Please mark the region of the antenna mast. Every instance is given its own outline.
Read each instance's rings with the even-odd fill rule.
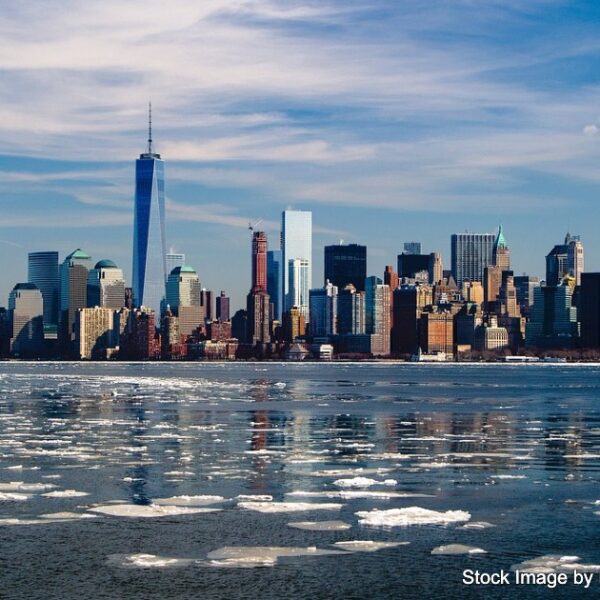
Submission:
[[[151,102],[149,102],[149,115],[148,136],[148,154],[152,154],[152,111]]]

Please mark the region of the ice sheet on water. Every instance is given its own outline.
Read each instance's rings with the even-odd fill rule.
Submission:
[[[0,492],[0,502],[15,501],[25,501],[31,498],[31,494],[26,494],[14,492]]]
[[[484,529],[491,528],[495,527],[495,525],[491,523],[484,521],[474,521],[465,524],[460,528],[467,529],[480,529],[478,530]]]
[[[288,526],[293,528],[310,531],[339,531],[351,529],[351,525],[342,521],[333,521],[312,521],[292,522],[288,523]]]
[[[196,562],[194,559],[172,558],[143,553],[138,553],[134,554],[115,554],[107,556],[107,563],[110,565],[125,568],[177,568],[190,566]]]
[[[0,483],[0,492],[34,492],[45,491],[50,490],[57,487],[56,485],[47,483],[27,483],[20,481],[14,482]]]
[[[470,521],[471,516],[469,512],[457,510],[451,510],[443,512],[412,506],[414,507],[399,508],[384,510],[374,509],[370,511],[360,511],[355,513],[359,518],[359,523],[363,525],[383,527],[388,527],[418,525],[445,525],[453,523]]]
[[[580,558],[578,556],[560,555],[551,555],[543,555],[533,559],[529,559],[517,564],[511,566],[511,570],[517,570],[522,572],[539,573],[568,572],[576,571],[596,572],[600,571],[600,565],[586,564],[579,563]]]
[[[269,502],[273,500],[273,495],[247,494],[241,494],[236,497],[236,500],[241,501]]]
[[[333,544],[335,547],[344,550],[355,552],[372,552],[383,549],[396,547],[404,545],[409,545],[410,542],[390,542],[366,540],[354,540],[350,541],[340,541]]]
[[[501,475],[492,475],[491,477],[492,479],[503,480],[514,480],[527,479],[527,476],[523,475],[499,474]]]
[[[353,475],[357,476],[372,475],[380,475],[396,470],[393,468],[382,467],[374,468],[365,468],[360,467],[356,468],[332,469],[326,469],[314,471],[308,475],[319,477],[347,477]]]
[[[125,504],[107,504],[88,508],[90,512],[112,516],[120,517],[147,518],[193,514],[216,512],[222,510],[217,508],[205,508],[172,506],[162,506],[154,504],[147,505]]]
[[[404,498],[417,498],[434,497],[433,495],[418,493],[383,490],[378,491],[368,490],[340,490],[338,491],[293,491],[286,494],[286,496],[299,497],[311,497],[334,498],[338,498],[346,500],[361,499],[381,499]]]
[[[209,560],[208,565],[216,567],[245,568],[274,566],[280,557],[298,557],[311,556],[334,555],[346,554],[338,550],[321,549],[316,547],[293,547],[259,546],[254,547],[246,546],[227,546],[211,552],[206,556]]]
[[[181,495],[168,498],[159,498],[153,500],[153,504],[163,506],[201,506],[225,502],[228,500],[222,496],[212,495]]]
[[[459,555],[466,554],[470,555],[477,554],[483,554],[488,552],[481,548],[460,544],[449,544],[447,545],[442,545],[435,548],[431,551],[431,555]]]
[[[344,505],[336,503],[314,503],[292,502],[260,502],[244,501],[238,503],[238,507],[263,513],[273,513],[300,512],[316,510],[340,510]]]
[[[59,490],[43,493],[42,496],[50,498],[62,498],[81,497],[89,495],[89,493],[75,490],[71,489],[67,489],[65,490]]]
[[[375,485],[388,486],[392,487],[397,485],[397,481],[393,479],[387,479],[383,481],[380,481],[361,476],[357,476],[349,479],[339,479],[334,481],[332,485],[342,488],[367,488]]]

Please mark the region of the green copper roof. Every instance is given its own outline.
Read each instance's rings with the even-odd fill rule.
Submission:
[[[75,259],[81,259],[85,260],[87,259],[91,259],[91,256],[86,253],[86,252],[78,248],[66,257],[66,260]]]
[[[508,246],[504,237],[503,232],[503,228],[500,224],[495,244],[496,248],[507,248]]]
[[[171,272],[172,273],[191,273],[196,274],[196,270],[189,266],[185,265],[180,267],[179,266],[174,268]]]
[[[104,259],[96,263],[95,268],[95,269],[106,268],[118,268],[116,264],[112,261],[108,259]]]

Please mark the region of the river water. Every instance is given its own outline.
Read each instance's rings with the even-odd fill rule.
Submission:
[[[160,598],[481,598],[594,597],[600,587],[600,365],[436,365],[361,363],[317,364],[253,363],[9,363],[0,363],[0,598]],[[568,582],[552,590],[545,584],[515,585],[513,568],[552,576],[567,572]],[[464,572],[509,573],[510,585],[470,586],[463,584]],[[573,571],[593,573],[589,590],[572,582]]]

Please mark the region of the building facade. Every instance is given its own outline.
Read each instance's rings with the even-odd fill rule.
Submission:
[[[308,318],[308,291],[312,285],[312,215],[311,211],[289,210],[282,211],[281,235],[282,285],[282,311],[294,307],[296,299],[290,289],[290,272],[289,265],[291,260],[301,259],[306,266],[306,296],[305,317]]]
[[[41,291],[32,283],[17,283],[9,295],[8,314],[9,351],[13,356],[34,358],[39,356],[43,353],[44,333],[43,319],[44,303]]]
[[[491,234],[486,234],[465,233],[461,234],[453,234],[451,237],[451,268],[453,277],[460,289],[465,280],[483,282],[484,274],[484,269],[494,263],[494,250],[497,235]]]
[[[95,306],[117,310],[124,306],[125,302],[125,283],[122,270],[112,261],[104,259],[96,263],[94,268],[88,272],[87,295],[87,303],[88,307],[95,307]]]
[[[367,270],[367,247],[362,245],[354,244],[345,245],[340,243],[339,245],[324,246],[324,278],[329,281],[339,289],[343,289],[347,284],[353,284],[357,291],[363,291]]]
[[[39,289],[42,294],[44,303],[44,324],[45,328],[56,330],[58,325],[59,303],[59,259],[58,252],[54,251],[46,251],[42,252],[33,252],[28,254],[28,282],[34,284]]]

